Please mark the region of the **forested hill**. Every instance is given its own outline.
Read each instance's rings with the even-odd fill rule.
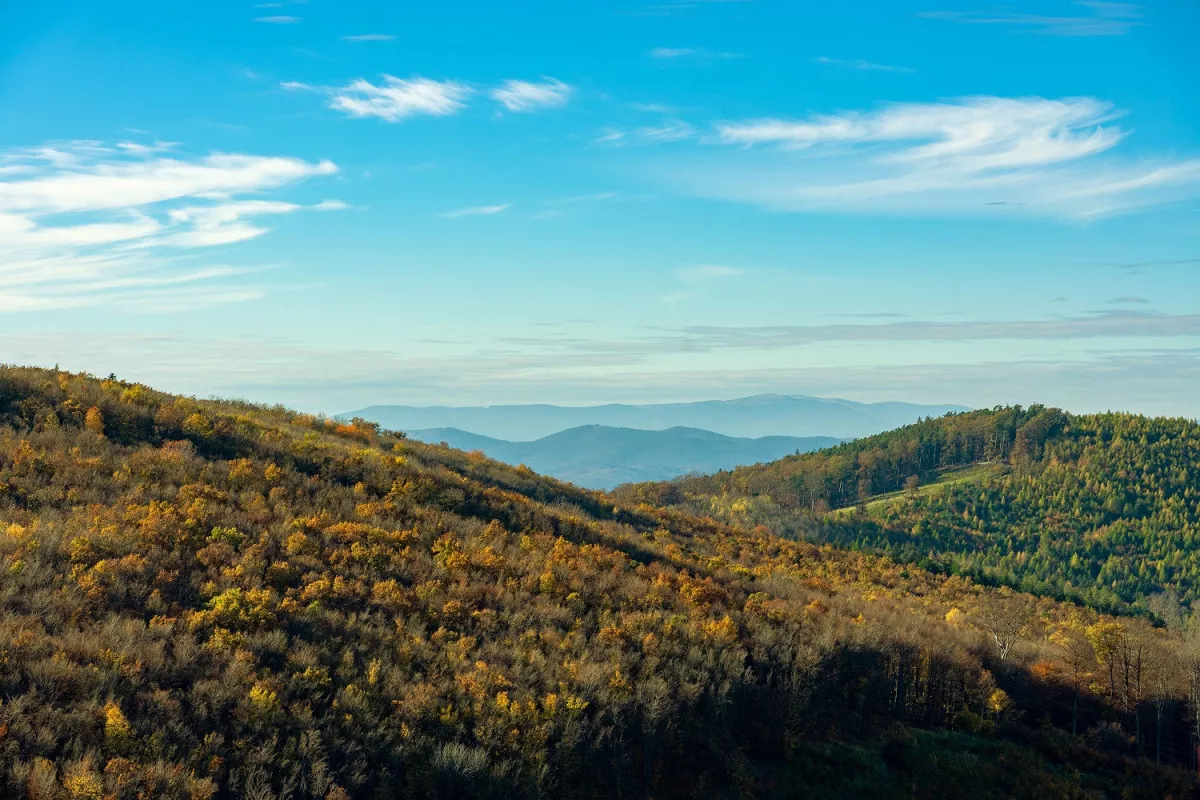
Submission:
[[[481,436],[452,428],[408,432],[409,436],[423,441],[441,443],[465,450],[479,450],[491,458],[511,464],[524,464],[539,472],[589,488],[609,489],[626,482],[664,480],[691,473],[706,473],[739,465],[767,462],[791,453],[811,451],[839,443],[832,437],[796,437],[776,436],[754,439],[730,437],[699,429],[676,427],[665,430],[643,430],[602,426],[585,426],[570,429],[530,442],[509,442]]]
[[[742,797],[1187,797],[1194,791],[1189,687],[1200,624],[1167,629],[897,565],[883,558],[796,542],[656,508],[631,506],[465,453],[406,440],[360,421],[340,423],[273,408],[172,397],[137,384],[41,370],[2,368],[0,372],[0,796],[37,799],[225,798]]]
[[[1147,597],[1172,589],[1186,602],[1200,598],[1200,431],[1195,421],[1116,414],[1077,416],[1038,406],[951,414],[826,450],[711,476],[622,489],[622,496],[688,508],[736,522],[767,525],[777,532],[879,550],[902,560],[969,574],[1033,591],[1078,599],[1103,608],[1145,607]],[[856,513],[835,511],[857,505]]]

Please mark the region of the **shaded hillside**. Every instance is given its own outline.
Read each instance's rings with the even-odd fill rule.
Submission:
[[[0,796],[63,798],[677,797],[960,797],[1165,797],[1191,793],[1188,687],[1195,665],[1182,633],[896,566],[883,558],[794,542],[669,511],[632,506],[472,455],[401,439],[362,422],[339,423],[276,409],[167,396],[142,386],[47,371],[5,368],[0,380]]]
[[[412,438],[431,443],[444,443],[462,450],[479,450],[489,457],[514,465],[524,464],[538,472],[588,488],[609,489],[623,483],[669,479],[689,473],[703,473],[774,460],[791,453],[806,452],[837,444],[839,440],[828,437],[796,437],[774,436],[755,439],[736,438],[692,428],[676,427],[658,431],[590,425],[567,430],[530,442],[508,442],[451,428],[442,428],[408,432]]]
[[[700,429],[734,437],[755,438],[780,435],[801,437],[818,436],[848,438],[865,436],[950,411],[964,411],[964,407],[945,405],[931,406],[903,403],[859,403],[840,399],[785,395],[760,395],[731,400],[639,405],[612,404],[586,407],[571,407],[548,405],[502,405],[483,407],[415,407],[388,405],[372,406],[343,416],[360,416],[394,430],[421,430],[437,428],[454,428],[508,441],[531,441],[574,427],[593,425],[650,430],[663,430],[680,426]]]
[[[1200,427],[1194,421],[1115,414],[1073,416],[1051,408],[1008,408],[951,415],[815,453],[707,477],[630,489],[627,496],[690,508],[741,523],[766,524],[776,532],[878,550],[905,561],[973,575],[1038,592],[1074,598],[1104,608],[1146,607],[1146,597],[1170,589],[1187,603],[1200,598]],[[829,508],[847,510],[827,515]]]

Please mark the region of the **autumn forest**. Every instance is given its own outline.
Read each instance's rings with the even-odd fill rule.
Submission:
[[[1078,416],[1038,406],[953,414],[821,451],[714,475],[592,492],[470,453],[418,442],[365,421],[326,419],[275,407],[172,396],[139,384],[51,370],[0,368],[0,795],[38,800],[156,798],[592,798],[611,797],[1154,798],[1195,796],[1200,721],[1200,554],[1200,429],[1191,421],[1118,415]]]

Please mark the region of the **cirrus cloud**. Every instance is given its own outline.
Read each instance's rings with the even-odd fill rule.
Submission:
[[[350,35],[340,37],[344,41],[355,43],[376,42],[390,42],[396,39],[395,35],[387,34],[372,33],[368,34]]]
[[[936,11],[919,13],[919,17],[969,24],[1006,26],[1016,30],[1039,33],[1044,35],[1076,37],[1083,36],[1123,36],[1134,28],[1146,24],[1142,21],[1145,7],[1138,4],[1105,0],[1077,0],[1074,4],[1090,13],[1056,16],[1006,11]]]
[[[912,68],[878,63],[859,58],[851,59],[836,58],[825,56],[821,56],[814,59],[816,63],[826,66],[840,67],[857,71],[903,73],[911,73],[916,72]]]
[[[465,107],[465,101],[472,92],[470,87],[454,81],[439,81],[422,77],[403,79],[384,74],[381,84],[374,84],[364,79],[359,79],[331,92],[329,107],[353,117],[376,117],[392,123],[414,115],[445,116],[454,114]]]
[[[502,212],[511,207],[510,203],[492,205],[468,207],[441,213],[439,216],[446,219],[453,219],[474,216],[491,216]]]
[[[546,108],[560,108],[568,103],[572,90],[569,85],[556,79],[543,77],[542,82],[534,82],[511,79],[505,81],[489,93],[490,97],[512,112],[528,112]]]
[[[331,161],[309,162],[297,158],[214,153],[197,157],[167,156],[159,146],[106,146],[95,142],[74,142],[0,154],[0,163],[22,169],[0,175],[0,311],[119,305],[164,311],[260,297],[261,290],[227,281],[246,270],[224,266],[184,267],[168,253],[244,241],[268,233],[268,228],[248,222],[251,218],[287,214],[308,209],[329,210],[345,206],[334,200],[312,206],[254,197],[310,178],[334,174],[338,169]]]
[[[469,84],[452,80],[436,80],[420,76],[404,79],[385,74],[377,84],[361,77],[341,86],[321,86],[292,80],[281,82],[278,87],[288,92],[311,92],[327,95],[327,107],[356,118],[377,118],[392,123],[416,116],[451,116],[465,109],[468,101],[478,90]],[[509,111],[521,113],[566,106],[573,92],[573,87],[557,79],[545,77],[539,82],[509,79],[488,91],[487,95]],[[380,34],[363,37],[347,37],[355,41],[382,41]]]
[[[932,103],[895,103],[876,109],[790,119],[774,117],[717,123],[708,141],[740,148],[679,166],[679,161],[653,167],[690,193],[757,204],[780,210],[926,214],[986,213],[1034,215],[1084,219],[1191,196],[1200,184],[1200,157],[1126,159],[1115,152],[1129,134],[1118,125],[1123,113],[1104,101],[1089,97],[1058,99],[979,96]]]

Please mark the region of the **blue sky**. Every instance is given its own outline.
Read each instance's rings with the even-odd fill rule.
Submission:
[[[3,360],[117,374],[180,392],[242,396],[332,413],[372,403],[457,404],[690,400],[775,392],[984,405],[1043,402],[1080,410],[1113,408],[1200,415],[1200,15],[1195,2],[873,2],[826,4],[757,0],[391,4],[379,2],[62,2],[0,3],[0,348]]]

